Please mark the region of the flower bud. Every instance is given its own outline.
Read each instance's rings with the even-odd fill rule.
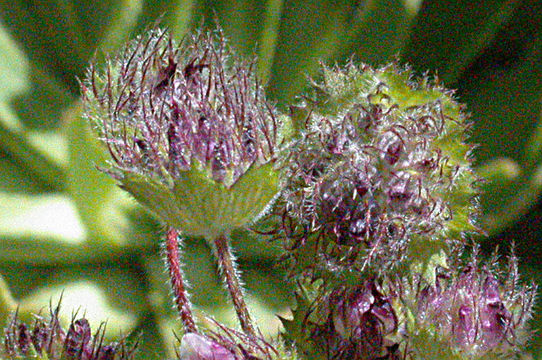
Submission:
[[[93,336],[88,321],[84,318],[74,320],[66,332],[60,325],[58,316],[59,308],[52,310],[49,319],[37,316],[32,328],[20,322],[15,314],[4,331],[4,347],[0,351],[0,358],[5,360],[20,359],[77,360],[128,360],[134,358],[135,347],[129,347],[123,339],[118,343],[104,344],[104,326],[100,327]]]
[[[180,354],[180,360],[297,360],[297,354],[291,347],[286,345],[280,341],[269,342],[260,337],[244,334],[223,325],[209,318],[208,321],[216,326],[217,332],[210,332],[204,335],[193,333],[186,333],[181,340]]]
[[[455,102],[451,92],[431,83],[425,78],[416,82],[412,80],[409,72],[392,65],[378,69],[350,64],[343,69],[323,69],[323,82],[314,84],[314,95],[292,111],[293,122],[306,124],[299,139],[292,144],[284,168],[285,187],[282,204],[287,251],[294,262],[294,273],[312,273],[312,277],[335,276],[341,281],[353,277],[352,283],[362,282],[366,272],[375,273],[393,268],[406,258],[411,262],[424,261],[449,243],[461,238],[462,233],[477,230],[471,221],[477,207],[473,204],[475,175],[472,170],[469,155],[471,147],[465,144],[467,124],[462,106]]]
[[[302,291],[298,296],[298,306],[294,313],[293,320],[282,320],[287,332],[284,336],[297,343],[299,350],[305,353],[306,358],[317,359],[366,360],[399,359],[399,345],[396,340],[399,324],[399,320],[392,306],[392,301],[380,291],[379,286],[371,280],[355,287],[343,287],[333,290],[327,295],[317,295],[315,299],[310,299],[307,292]],[[314,293],[318,294],[324,288],[320,287]]]
[[[194,333],[187,333],[182,338],[180,350],[180,360],[235,360],[234,355],[224,347],[201,335]]]
[[[497,272],[481,266],[475,259],[456,273],[448,271],[439,275],[434,285],[424,285],[423,279],[414,284],[414,288],[420,289],[417,293],[412,310],[415,321],[409,330],[409,335],[412,341],[411,349],[416,354],[431,354],[437,350],[448,356],[442,359],[493,359],[512,355],[526,342],[527,336],[526,322],[530,317],[534,299],[535,290],[533,286],[518,286],[517,260],[511,256],[507,269],[508,277],[504,280]]]
[[[131,43],[118,55],[110,59],[105,71],[99,71],[92,67],[82,85],[85,113],[108,148],[112,159],[108,173],[116,179],[122,187],[170,226],[180,229],[187,235],[212,238],[253,221],[268,205],[278,192],[278,178],[273,166],[278,139],[279,125],[275,111],[266,101],[263,89],[255,78],[252,64],[239,60],[226,44],[222,34],[200,33],[189,36],[178,46],[166,31],[153,30]]]

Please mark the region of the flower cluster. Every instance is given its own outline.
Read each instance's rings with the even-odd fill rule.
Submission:
[[[185,331],[179,349],[180,360],[345,360],[494,359],[515,354],[528,335],[526,323],[533,307],[534,287],[518,285],[517,260],[510,259],[510,276],[505,280],[491,267],[482,266],[476,257],[466,266],[457,260],[467,243],[466,234],[480,231],[474,223],[477,211],[476,176],[471,165],[467,115],[452,93],[427,77],[415,81],[410,71],[395,64],[376,69],[351,63],[342,68],[323,68],[321,79],[312,83],[312,91],[298,106],[292,106],[290,116],[280,116],[266,101],[264,91],[253,74],[252,63],[239,60],[228,47],[220,31],[194,34],[178,46],[165,31],[153,30],[132,43],[101,72],[92,67],[83,85],[85,112],[111,154],[111,167],[106,171],[168,226],[165,249],[171,282]],[[281,218],[273,233],[281,239],[292,277],[297,281],[297,306],[291,319],[283,319],[284,338],[269,342],[263,339],[249,312],[228,237],[231,230],[251,224],[279,197],[271,213]],[[213,329],[200,330],[194,320],[183,279],[177,234],[201,236],[210,242],[243,331],[232,330],[211,319]],[[74,322],[63,341],[66,354],[77,354],[78,359],[110,359],[90,345],[90,332],[85,322]],[[7,346],[25,352],[28,334],[14,326]]]
[[[108,344],[104,343],[104,336],[105,326],[100,326],[98,330],[93,334],[86,318],[73,319],[67,331],[61,327],[58,315],[59,307],[51,311],[48,319],[38,316],[31,327],[18,320],[16,313],[8,324],[4,331],[4,347],[0,353],[0,358],[7,360],[11,359],[86,360],[133,360],[136,346],[128,346],[124,340]]]
[[[367,281],[362,285],[352,288],[345,287],[333,290],[324,300],[320,306],[320,309],[316,309],[317,321],[307,324],[311,328],[311,337],[318,343],[325,343],[329,358],[338,359],[387,359],[397,355],[398,346],[394,339],[399,323],[398,318],[392,306],[391,299],[383,295],[374,281]]]
[[[293,271],[308,270],[319,272],[318,266],[332,272],[363,273],[367,270],[376,271],[397,266],[409,253],[409,247],[417,250],[410,252],[411,257],[427,255],[418,253],[419,248],[435,251],[452,240],[460,240],[463,232],[475,230],[472,220],[475,211],[473,183],[476,179],[470,166],[469,156],[471,147],[464,142],[468,125],[461,106],[453,100],[451,93],[424,79],[418,82],[411,81],[409,72],[394,65],[379,69],[349,65],[344,69],[324,69],[322,84],[314,83],[314,95],[295,111],[300,121],[306,123],[299,139],[292,144],[285,163],[283,201],[284,233],[288,239],[286,243],[287,251],[294,260]]]

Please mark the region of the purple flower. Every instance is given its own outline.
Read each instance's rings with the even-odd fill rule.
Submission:
[[[109,150],[111,167],[106,172],[116,179],[121,187],[131,194],[164,222],[188,235],[212,238],[255,220],[275,197],[278,192],[278,177],[273,168],[279,141],[279,124],[274,108],[266,101],[263,88],[256,78],[252,62],[243,61],[235,56],[220,32],[189,35],[178,45],[165,30],[154,29],[127,45],[123,52],[109,60],[105,70],[99,70],[93,64],[82,86],[85,114]]]
[[[435,285],[422,285],[423,280],[414,286],[421,288],[417,296],[416,316],[418,327],[428,329],[434,329],[434,336],[459,351],[473,358],[479,358],[488,353],[497,354],[513,353],[526,342],[527,335],[526,322],[530,317],[534,300],[535,290],[533,286],[518,286],[517,260],[512,256],[507,266],[508,276],[504,279],[495,272],[486,267],[481,267],[475,259],[461,269],[458,273],[448,272],[438,275]],[[427,339],[428,343],[436,339]]]
[[[59,306],[52,311],[48,319],[36,315],[36,319],[31,327],[19,321],[16,313],[4,330],[4,348],[0,352],[0,359],[17,359],[29,357],[44,357],[50,360],[130,360],[134,359],[135,346],[128,346],[123,339],[118,343],[104,343],[105,326],[101,326],[93,335],[88,321],[84,318],[73,320],[67,331],[61,327],[58,316]]]
[[[398,355],[399,345],[392,339],[399,326],[399,320],[392,306],[391,299],[384,295],[374,281],[366,281],[363,285],[352,287],[343,287],[333,290],[329,295],[315,301],[314,306],[305,315],[303,330],[307,335],[309,345],[301,344],[301,347],[309,348],[308,352],[314,354],[316,349],[320,349],[320,355],[330,359],[361,360],[393,359]]]
[[[454,100],[451,93],[423,79],[418,82],[412,80],[408,71],[389,66],[379,69],[349,64],[343,69],[323,69],[323,82],[315,84],[315,96],[300,107],[291,115],[306,126],[292,146],[284,168],[285,188],[282,199],[283,232],[286,238],[286,250],[295,263],[292,267],[294,272],[319,274],[323,270],[349,277],[356,273],[377,272],[395,267],[409,255],[411,261],[425,261],[433,252],[459,241],[463,232],[476,230],[470,219],[477,209],[472,201],[475,194],[473,186],[476,178],[470,166],[470,146],[464,143],[468,125],[461,106]],[[418,249],[409,253],[411,243]]]
[[[194,333],[187,333],[182,338],[180,350],[180,360],[236,360],[236,357],[228,350],[223,346],[202,335]]]
[[[201,33],[189,36],[178,46],[167,32],[156,29],[134,41],[118,56],[109,60],[109,65],[103,73],[91,67],[87,80],[83,84],[83,92],[87,115],[108,147],[113,160],[113,167],[121,171],[133,171],[159,178],[175,178],[196,164],[208,170],[213,179],[228,186],[232,185],[254,164],[263,164],[270,160],[275,150],[278,130],[274,110],[266,101],[263,89],[255,78],[251,63],[240,61],[230,50],[221,34]]]

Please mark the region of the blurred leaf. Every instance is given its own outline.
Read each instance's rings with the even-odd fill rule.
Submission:
[[[79,211],[81,219],[89,233],[89,241],[96,241],[100,243],[109,242],[122,245],[126,240],[122,233],[127,232],[128,222],[122,211],[122,206],[127,204],[128,196],[119,190],[111,178],[96,168],[98,166],[107,168],[105,149],[99,144],[88,123],[80,115],[81,107],[75,107],[66,115],[67,129],[67,136],[69,143],[69,150],[68,189]]]
[[[32,196],[20,194],[16,195],[4,193],[0,193],[0,236],[24,236],[47,237],[56,238],[64,242],[73,244],[80,243],[85,237],[85,231],[82,225],[72,202],[64,196],[60,195],[40,195]],[[29,254],[21,254],[21,256],[26,256]]]
[[[523,174],[522,170],[517,162],[508,158],[496,158],[480,166],[476,170],[477,174],[484,180],[479,186],[482,194],[491,194],[491,196],[482,196],[481,200],[481,204],[484,209],[493,209],[498,208],[501,204],[502,198],[511,197],[516,193],[518,185]],[[499,227],[498,223],[493,225],[491,229],[487,228],[488,224],[485,220],[484,230],[489,233],[493,233]]]
[[[21,128],[16,119],[10,119],[10,114],[9,109],[4,109],[0,102],[0,149],[9,155],[10,160],[24,169],[40,189],[54,191],[62,190],[64,186],[63,180],[64,178],[62,169],[60,167],[34,148],[27,140]]]
[[[487,219],[482,221],[490,226],[489,231],[495,232],[514,221],[535,202],[541,190],[538,178],[539,166],[536,151],[536,133],[541,111],[542,77],[542,2],[527,0],[516,9],[515,14],[531,14],[531,17],[513,16],[498,33],[491,45],[476,60],[463,75],[459,81],[461,100],[466,102],[472,114],[473,123],[472,142],[479,145],[475,152],[479,163],[484,163],[493,158],[508,158],[518,163],[522,175],[514,181],[500,186],[486,187],[488,191],[481,199]]]
[[[0,14],[3,22],[22,46],[33,64],[44,66],[45,71],[54,75],[55,79],[64,84],[74,93],[78,93],[77,77],[81,78],[86,67],[96,48],[99,44],[109,47],[122,39],[136,21],[137,12],[140,7],[140,0],[114,0],[58,1],[15,0],[0,3]]]
[[[527,211],[536,201],[538,196],[542,191],[542,165],[540,165],[536,171],[529,177],[523,177],[513,182],[506,188],[507,191],[495,192],[491,193],[487,192],[483,194],[483,200],[488,196],[496,206],[489,211],[485,211],[481,220],[483,229],[492,234],[505,227],[510,225],[522,215],[524,215]],[[500,201],[496,201],[497,196],[506,198]],[[489,201],[483,201],[483,205],[488,205]]]
[[[146,297],[140,280],[129,264],[121,263],[98,263],[81,266],[74,265],[64,268],[55,268],[43,273],[39,283],[33,284],[37,287],[25,290],[25,296],[21,298],[19,307],[23,313],[40,313],[49,302],[55,306],[61,297],[61,315],[65,322],[69,323],[74,313],[87,317],[93,329],[97,329],[102,322],[108,320],[107,331],[108,337],[118,337],[120,332],[128,333],[136,326],[138,317],[143,313],[146,306]],[[28,268],[24,270],[39,272],[40,268]],[[12,272],[10,276],[17,276]]]
[[[47,71],[54,75],[57,80],[68,85],[71,90],[76,94],[78,87],[75,76],[81,76],[92,54],[92,43],[83,37],[82,29],[85,25],[80,23],[77,15],[74,11],[72,2],[66,1],[52,1],[32,0],[28,1],[15,0],[0,2],[0,13],[3,22],[9,29],[12,35],[17,39],[32,63],[44,66]]]
[[[262,32],[260,37],[260,41],[258,55],[258,74],[263,84],[267,84],[269,79],[277,45],[280,23],[280,19],[284,2],[284,0],[267,0],[264,20]]]
[[[241,229],[237,229],[232,232],[231,237],[232,246],[238,256],[244,260],[254,261],[258,259],[262,260],[273,261],[279,258],[283,251],[278,242],[270,242],[268,238],[264,238],[252,232]]]
[[[24,167],[11,161],[9,154],[0,149],[0,171],[2,175],[0,178],[0,192],[5,192],[38,193],[48,189],[45,188],[36,182]]]
[[[9,316],[16,308],[16,303],[12,296],[7,284],[0,274],[0,323],[5,324]]]
[[[74,11],[77,14],[78,20],[81,24],[81,31],[86,41],[98,48],[100,52],[105,54],[115,50],[126,42],[136,24],[143,7],[143,0],[89,0],[79,1],[72,0]]]
[[[356,60],[375,66],[383,65],[392,60],[402,49],[409,34],[409,27],[418,9],[417,4],[411,4],[410,8],[407,2],[392,0],[368,0],[362,12],[349,23],[347,34],[340,42],[340,50],[337,56],[341,59],[346,60],[352,57]]]
[[[307,0],[301,1],[287,0],[282,6],[282,12],[277,45],[269,83],[268,96],[282,105],[292,101],[295,95],[299,95],[307,84],[305,76],[312,76],[319,67],[319,61],[326,61],[337,51],[340,42],[345,40],[352,21],[358,14],[358,1],[352,0],[330,1]]]
[[[416,70],[422,73],[428,70],[433,71],[437,70],[441,78],[448,84],[454,83],[462,73],[483,50],[489,45],[503,25],[512,15],[519,5],[520,0],[483,0],[475,2],[468,0],[446,0],[444,1],[424,1],[413,28],[409,43],[402,55],[402,60],[413,65]]]
[[[518,164],[514,161],[508,158],[497,158],[491,160],[487,163],[480,166],[476,169],[478,175],[492,184],[496,181],[508,181],[516,179],[521,175],[521,170]]]
[[[135,354],[135,359],[148,360],[161,360],[174,358],[175,354],[173,350],[168,355],[165,349],[172,347],[175,340],[175,338],[172,333],[168,333],[168,337],[163,336],[163,327],[159,325],[164,321],[162,319],[156,318],[154,314],[150,312],[143,314],[143,316],[138,326],[131,334],[129,340],[133,342],[137,341],[139,345]]]
[[[139,239],[136,235],[142,236],[145,234],[137,232],[143,228],[137,227],[127,233],[137,241],[122,247],[112,243],[107,244],[100,241],[87,242],[87,232],[81,221],[76,207],[71,199],[63,195],[29,195],[0,193],[0,263],[11,263],[15,262],[31,264],[64,264],[119,258],[148,247],[149,243]]]
[[[480,144],[476,152],[480,161],[486,161],[494,157],[507,157],[519,162],[522,169],[522,177],[506,187],[502,187],[483,196],[484,213],[489,214],[485,221],[494,231],[505,226],[522,214],[535,202],[541,189],[538,178],[534,155],[526,155],[524,150],[529,143],[529,134],[533,133],[539,118],[540,110],[539,96],[542,92],[542,41],[542,37],[534,45],[522,63],[518,64],[509,71],[493,70],[481,71],[476,78],[469,80],[463,97],[469,104],[469,108],[473,113],[474,125],[473,142]],[[531,152],[533,146],[531,141]]]
[[[540,115],[540,96],[542,89],[542,35],[530,48],[523,58],[506,68],[494,66],[488,66],[482,69],[477,69],[476,76],[465,76],[462,80],[462,101],[467,102],[468,108],[473,114],[474,129],[471,142],[479,144],[476,153],[478,162],[483,162],[494,157],[507,157],[522,163],[525,147],[530,135],[534,132]]]
[[[2,85],[0,88],[0,103],[9,100],[14,94],[18,94],[24,91],[28,88],[26,73],[28,65],[26,59],[23,54],[0,23],[0,52],[3,56],[0,57],[0,82]]]
[[[541,112],[536,129],[529,140],[525,150],[525,155],[524,160],[528,168],[542,161],[542,97],[539,101]]]

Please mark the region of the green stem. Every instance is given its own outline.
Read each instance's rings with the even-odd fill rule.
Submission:
[[[244,298],[244,293],[241,284],[239,273],[236,268],[235,259],[232,253],[229,245],[227,236],[221,235],[214,240],[214,242],[216,255],[220,270],[224,278],[225,283],[232,299],[234,307],[242,329],[247,335],[256,336],[256,332]]]

